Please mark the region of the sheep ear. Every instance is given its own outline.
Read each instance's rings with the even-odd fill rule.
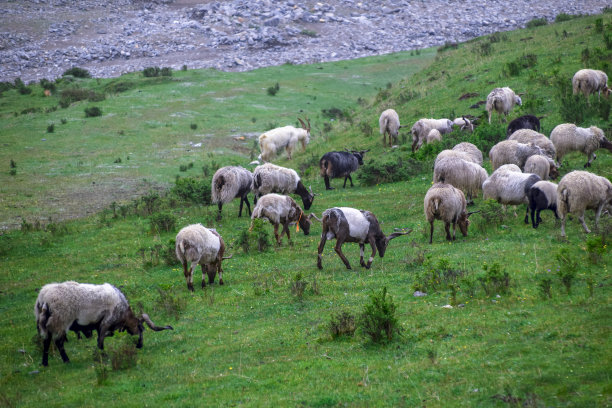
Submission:
[[[467,218],[468,218],[473,214],[481,212],[481,210],[477,210],[479,211],[468,212],[467,214]]]

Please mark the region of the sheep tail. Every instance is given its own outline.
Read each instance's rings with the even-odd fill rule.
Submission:
[[[563,188],[561,192],[561,199],[566,208],[566,212],[570,212],[569,196],[570,194],[567,188]]]
[[[51,313],[48,304],[44,301],[41,306],[40,302],[37,305],[37,330],[40,335],[46,333],[46,329],[47,323]]]

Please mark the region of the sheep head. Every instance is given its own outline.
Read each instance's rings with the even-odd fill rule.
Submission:
[[[298,223],[300,228],[302,228],[304,235],[309,235],[311,223],[310,218],[310,216],[306,216],[304,212],[302,211],[298,219]]]
[[[469,218],[472,214],[480,212],[481,211],[476,211],[472,212],[462,213],[457,221],[457,223],[463,236],[467,238],[468,229],[470,222]]]
[[[515,104],[520,105],[518,106],[522,106],[522,100],[520,96],[516,95],[515,98]]]

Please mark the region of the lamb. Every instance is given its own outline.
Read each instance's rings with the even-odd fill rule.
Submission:
[[[530,129],[535,131],[540,132],[540,122],[539,118],[533,115],[523,115],[513,120],[508,124],[507,131],[507,138],[515,132],[520,129]]]
[[[214,174],[211,185],[211,192],[212,202],[218,204],[218,220],[221,220],[222,208],[223,204],[227,203],[236,198],[240,198],[239,212],[238,217],[241,217],[244,202],[245,203],[250,217],[251,213],[250,204],[248,198],[248,194],[251,190],[253,175],[250,171],[239,166],[227,166],[219,169]]]
[[[541,148],[545,153],[550,158],[554,159],[556,155],[556,150],[551,140],[543,134],[531,129],[520,129],[515,132],[511,134],[508,140],[514,140],[520,143],[528,144],[532,143]]]
[[[486,108],[488,115],[489,125],[491,122],[491,117],[494,110],[499,114],[504,114],[504,120],[515,104],[521,106],[522,102],[521,98],[511,89],[507,87],[493,89],[487,97]]]
[[[336,252],[341,258],[347,269],[351,269],[350,263],[342,252],[341,247],[344,242],[357,242],[360,247],[360,265],[368,269],[370,268],[378,248],[380,258],[384,257],[389,242],[393,239],[399,236],[409,234],[412,230],[399,232],[395,232],[388,236],[385,236],[381,229],[378,221],[374,214],[368,211],[345,207],[334,207],[324,211],[320,220],[312,214],[317,220],[321,221],[322,225],[322,230],[321,239],[318,248],[318,254],[317,267],[322,270],[322,255],[326,241],[336,238],[336,244],[334,248]],[[363,258],[365,245],[366,241],[371,245],[372,253],[367,263],[365,263]]]
[[[483,155],[481,151],[474,144],[467,142],[461,142],[453,147],[452,151],[457,151],[467,153],[471,161],[477,164],[482,165],[483,161]]]
[[[35,304],[34,311],[38,333],[43,339],[43,347],[42,366],[48,366],[48,357],[51,340],[53,340],[61,356],[63,362],[68,363],[69,359],[64,349],[64,344],[68,330],[83,330],[87,336],[94,328],[98,333],[98,339],[97,344],[100,349],[104,350],[104,338],[113,334],[115,330],[126,331],[131,335],[140,335],[136,348],[142,348],[143,342],[144,321],[153,331],[172,330],[171,326],[158,327],[151,320],[147,314],[142,314],[141,318],[136,317],[123,293],[117,288],[107,283],[101,285],[83,284],[71,281],[60,283],[53,283],[43,286],[39,293]]]
[[[251,217],[251,230],[253,227],[253,220],[256,218],[267,218],[274,226],[274,233],[277,243],[280,247],[283,233],[286,233],[288,240],[291,242],[289,230],[289,223],[296,222],[298,226],[295,232],[299,231],[299,227],[302,228],[304,235],[309,235],[311,222],[310,221],[311,216],[305,216],[305,214],[296,202],[292,198],[288,196],[271,193],[265,195],[259,199]],[[278,232],[279,223],[283,225],[283,229],[279,236]]]
[[[205,277],[207,273],[209,280],[209,284],[214,283],[215,274],[219,273],[219,284],[223,286],[224,282],[222,276],[222,260],[232,258],[230,257],[224,257],[225,245],[221,236],[213,229],[209,229],[199,224],[193,224],[185,227],[180,230],[176,237],[175,254],[183,266],[184,275],[186,279],[188,289],[193,292],[193,273],[196,266],[200,263],[202,270],[202,288],[206,288]]]
[[[575,95],[581,92],[585,97],[589,106],[590,104],[589,95],[596,92],[598,93],[598,102],[600,99],[601,91],[603,91],[605,98],[609,96],[612,90],[607,85],[608,78],[605,72],[599,70],[585,69],[581,69],[575,73],[572,79],[573,94]]]
[[[538,228],[538,224],[542,222],[540,215],[540,211],[548,209],[554,212],[556,218],[559,218],[557,214],[557,184],[547,181],[537,181],[530,189],[528,193],[529,207],[531,214],[531,220],[533,228]]]
[[[483,192],[483,199],[491,198],[504,205],[513,205],[528,204],[528,200],[527,195],[531,187],[537,182],[541,180],[536,174],[522,173],[517,165],[513,164],[506,164],[501,166],[490,175],[485,181],[482,186]],[[525,223],[528,223],[528,212],[529,208],[527,208],[525,218]]]
[[[449,184],[463,191],[467,195],[469,200],[481,190],[483,182],[487,179],[488,175],[485,169],[478,164],[456,157],[447,157],[435,162],[433,183],[444,183]]]
[[[433,129],[432,128],[426,137],[426,142],[427,144],[432,143],[437,141],[441,141],[441,134],[437,129]]]
[[[387,133],[389,136],[389,147],[391,147],[393,143],[397,143],[398,132],[401,127],[398,114],[394,109],[388,109],[383,111],[379,119],[379,123],[380,133],[383,137],[383,147],[387,146],[386,145],[386,139]]]
[[[533,155],[528,158],[525,163],[524,169],[523,169],[525,173],[529,173],[536,174],[543,180],[556,179],[559,175],[558,170],[553,160],[547,156],[537,155]]]
[[[453,125],[457,127],[462,131],[467,130],[471,133],[474,131],[474,125],[472,121],[463,115],[461,118],[455,118],[453,121]]]
[[[591,209],[596,211],[595,222],[596,228],[602,212],[605,209],[612,214],[612,183],[604,177],[598,176],[592,173],[584,171],[572,171],[564,176],[559,183],[557,190],[557,210],[558,214],[561,219],[561,236],[566,237],[565,224],[568,213],[578,214],[578,218],[582,225],[586,233],[591,233],[584,220],[585,210]]]
[[[604,136],[604,132],[598,127],[592,126],[589,128],[582,128],[572,124],[560,124],[553,129],[550,138],[556,149],[557,161],[560,167],[563,157],[568,153],[574,151],[578,151],[586,154],[588,160],[584,167],[590,167],[592,160],[596,159],[595,151],[600,148],[605,148],[612,153],[612,143]]]
[[[432,129],[436,129],[442,134],[450,133],[452,130],[453,122],[448,119],[420,119],[411,127],[411,132],[413,141],[412,146],[412,152],[417,151],[426,139],[428,134]]]
[[[275,165],[270,163],[267,163],[256,167],[253,173],[253,185],[252,189],[254,193],[256,203],[259,198],[265,194],[274,193],[286,194],[295,193],[301,197],[305,210],[310,209],[314,199],[314,194],[306,189],[295,170]]]
[[[467,236],[468,227],[470,223],[468,218],[472,213],[468,213],[466,209],[466,200],[462,191],[449,184],[438,182],[431,186],[427,192],[424,199],[424,209],[426,218],[430,225],[430,237],[429,242],[431,245],[433,235],[435,219],[441,220],[445,223],[446,239],[454,242],[457,223],[463,236]],[[453,233],[451,238],[450,231],[450,226],[451,222],[453,226]]]
[[[538,154],[541,155],[545,155],[545,152],[539,147],[532,143],[526,144],[518,142],[514,140],[504,140],[493,146],[489,153],[492,169],[495,170],[505,164],[516,164],[520,169],[524,168],[525,163],[529,156]]]
[[[353,184],[351,173],[357,170],[360,165],[363,165],[363,157],[369,150],[353,151],[334,151],[326,153],[322,156],[319,163],[321,176],[325,178],[324,179],[326,190],[331,190],[334,188],[330,186],[330,178],[336,178],[345,177],[343,188],[345,188],[347,180],[348,179],[352,188]]]
[[[288,159],[292,159],[292,154],[298,142],[301,143],[304,152],[309,141],[311,129],[309,119],[306,118],[308,125],[305,124],[302,119],[298,118],[298,120],[302,126],[302,128],[296,128],[292,126],[288,126],[272,129],[259,136],[259,144],[261,152],[259,158],[267,162],[275,155],[277,150],[284,148],[286,149]]]

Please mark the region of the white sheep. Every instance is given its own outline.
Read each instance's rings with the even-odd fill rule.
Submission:
[[[543,134],[531,129],[519,129],[510,135],[507,140],[514,140],[520,143],[528,144],[532,143],[541,148],[545,152],[547,156],[554,159],[556,155],[556,150],[551,140]]]
[[[412,149],[413,152],[417,151],[426,140],[427,136],[432,129],[436,129],[442,134],[446,134],[452,132],[453,121],[446,119],[420,119],[411,127],[412,140],[413,138]]]
[[[525,173],[529,173],[536,174],[543,180],[556,179],[559,174],[557,168],[554,163],[552,159],[546,156],[540,155],[531,155],[526,161],[523,169]]]
[[[610,213],[612,213],[612,184],[608,179],[586,171],[572,171],[564,176],[559,183],[557,190],[557,210],[558,214],[561,219],[561,235],[565,238],[565,224],[568,213],[576,214],[586,233],[591,233],[584,220],[585,210],[590,209],[595,210],[596,214],[595,219],[596,228],[602,212],[605,208]]]
[[[566,124],[561,124],[555,127],[551,133],[550,138],[556,149],[557,157],[557,162],[561,165],[563,157],[568,153],[574,151],[582,152],[587,155],[587,162],[584,167],[590,167],[592,160],[596,159],[595,151],[602,147],[612,152],[612,143],[604,136],[604,132],[598,127],[592,126],[589,128],[582,128],[570,123]]]
[[[299,117],[298,119],[302,126],[302,128],[296,128],[292,126],[288,126],[272,129],[259,136],[259,144],[261,153],[259,158],[267,162],[274,156],[279,149],[285,148],[288,158],[292,159],[292,154],[298,143],[301,143],[304,152],[309,141],[310,135],[310,123],[307,118],[308,126]]]
[[[433,183],[444,183],[449,184],[463,191],[471,202],[473,196],[476,196],[481,189],[483,182],[487,179],[488,175],[485,169],[477,164],[458,157],[447,157],[435,162]]]
[[[470,161],[471,161],[477,164],[482,165],[483,161],[483,155],[481,151],[474,144],[467,142],[461,142],[453,147],[452,150],[466,153],[470,157]]]
[[[117,288],[107,283],[101,285],[83,284],[71,281],[61,283],[53,283],[43,286],[39,293],[35,304],[34,311],[38,333],[43,339],[43,350],[42,365],[47,367],[50,344],[53,340],[64,362],[68,363],[69,359],[63,347],[68,330],[82,330],[89,333],[95,329],[98,333],[98,347],[103,350],[105,337],[112,335],[115,330],[126,331],[131,335],[140,335],[136,348],[141,348],[143,343],[144,322],[154,331],[172,330],[172,326],[157,327],[145,313],[140,318],[136,317],[123,293]]]
[[[379,123],[380,133],[383,137],[383,147],[387,146],[386,145],[386,135],[389,134],[389,146],[391,147],[393,143],[397,143],[398,132],[401,127],[398,114],[395,110],[391,109],[387,109],[380,114]]]
[[[212,202],[218,204],[218,219],[221,220],[222,208],[223,204],[230,202],[235,198],[240,198],[239,217],[241,217],[244,202],[246,204],[249,216],[251,215],[250,204],[248,200],[248,194],[251,190],[252,185],[253,175],[250,171],[239,166],[227,166],[219,169],[214,174],[211,185],[211,192]]]
[[[270,163],[266,163],[255,168],[253,174],[253,185],[252,189],[255,197],[255,203],[262,196],[269,193],[290,194],[292,193],[297,194],[301,197],[305,211],[310,208],[314,199],[314,194],[306,189],[295,170],[275,165]]]
[[[436,129],[431,129],[426,138],[426,142],[427,144],[441,141],[441,133]]]
[[[457,127],[462,131],[467,129],[471,134],[474,130],[474,123],[464,116],[463,116],[459,118],[455,118],[453,121],[453,125]]]
[[[441,220],[445,223],[446,239],[454,242],[457,223],[463,236],[467,236],[468,228],[470,222],[468,218],[472,213],[468,213],[466,209],[466,200],[462,191],[449,184],[439,182],[431,186],[427,192],[424,199],[424,208],[425,216],[430,225],[430,235],[429,242],[431,245],[433,236],[434,224],[435,219]],[[451,238],[450,231],[451,222],[453,227],[453,233]]]
[[[581,69],[575,73],[572,79],[573,94],[575,95],[581,92],[585,97],[589,106],[590,104],[589,95],[598,92],[598,100],[600,100],[601,91],[603,91],[606,98],[611,94],[611,90],[607,85],[608,78],[605,72],[599,70],[585,69]]]
[[[485,181],[482,186],[483,194],[483,199],[494,199],[499,203],[505,205],[513,205],[528,204],[528,200],[527,195],[530,189],[536,182],[540,181],[540,177],[534,174],[522,173],[519,167],[514,164],[505,164],[496,169]],[[525,223],[528,223],[528,209],[527,207],[525,218]]]
[[[526,144],[518,142],[514,140],[505,140],[498,143],[492,147],[489,153],[492,169],[495,170],[505,164],[515,164],[521,169],[523,169],[526,161],[530,156],[538,154],[541,155],[545,155],[545,152],[539,147],[532,143]]]
[[[289,224],[293,222],[296,223],[302,228],[304,235],[309,235],[310,227],[310,216],[306,216],[304,212],[294,200],[288,196],[271,193],[263,196],[259,199],[252,213],[251,219],[262,218],[268,219],[274,226],[274,234],[278,245],[281,245],[282,234],[286,233],[288,240],[291,241],[289,230]],[[278,228],[280,224],[284,225],[280,235],[278,233]],[[253,220],[250,228],[253,229]]]
[[[193,224],[185,227],[180,230],[176,237],[175,252],[178,259],[183,266],[184,275],[186,279],[188,289],[193,292],[193,273],[196,266],[200,263],[202,270],[202,288],[206,287],[205,278],[206,273],[209,279],[209,285],[214,282],[215,274],[219,273],[219,284],[223,286],[224,282],[222,276],[222,260],[232,258],[230,257],[224,257],[225,245],[221,236],[213,229],[209,229],[199,224]]]
[[[557,211],[557,184],[547,181],[542,180],[535,183],[530,189],[528,193],[529,207],[531,211],[531,220],[533,228],[537,228],[542,221],[540,214],[541,210],[550,209],[554,213],[556,218],[558,218]]]
[[[504,114],[504,120],[515,104],[521,106],[522,102],[521,98],[511,89],[507,87],[493,89],[487,97],[486,104],[486,108],[488,115],[489,125],[491,122],[491,117],[494,110],[499,114]]]

